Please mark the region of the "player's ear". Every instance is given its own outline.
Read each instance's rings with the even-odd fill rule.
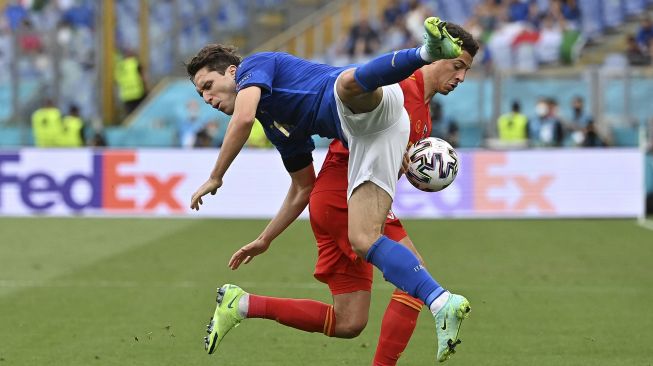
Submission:
[[[238,67],[234,65],[230,65],[230,67],[229,65],[226,71],[232,76],[235,76],[237,68]]]

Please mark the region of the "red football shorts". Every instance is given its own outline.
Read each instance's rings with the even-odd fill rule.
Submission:
[[[314,274],[316,279],[328,285],[333,295],[362,291],[371,291],[373,276],[373,266],[363,259],[359,258],[353,250],[348,240],[348,219],[346,191],[330,191],[312,192],[309,205],[311,226],[317,242],[318,252],[318,257]],[[399,241],[408,235],[398,219],[391,212],[386,221],[384,234],[393,240]]]

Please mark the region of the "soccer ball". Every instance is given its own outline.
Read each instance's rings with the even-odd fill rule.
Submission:
[[[415,187],[423,191],[430,192],[437,192],[447,187],[453,182],[457,175],[459,167],[459,159],[457,153],[449,143],[441,139],[433,137],[428,137],[418,141],[409,149],[408,154],[410,160],[410,164],[406,174],[408,181]]]

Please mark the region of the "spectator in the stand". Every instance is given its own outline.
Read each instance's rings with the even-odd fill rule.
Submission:
[[[579,30],[581,25],[581,11],[576,0],[560,0],[560,11],[562,16],[565,20],[566,28],[573,30]]]
[[[529,136],[532,142],[535,146],[538,143],[540,127],[542,119],[546,116],[548,109],[547,102],[545,97],[539,97],[535,105],[533,118],[529,118]]]
[[[518,34],[512,39],[512,62],[514,70],[525,72],[532,72],[536,71],[538,64],[537,49],[536,44],[541,40],[540,35],[534,27],[524,22],[519,23],[512,23],[519,27],[522,27]]]
[[[356,62],[367,59],[378,52],[381,44],[380,40],[380,36],[378,32],[370,23],[367,18],[362,18],[359,22],[350,29],[348,43],[348,47],[347,51],[349,56]]]
[[[200,118],[200,104],[194,99],[187,101],[184,116],[177,120],[177,130],[179,142],[182,148],[194,148],[197,134],[203,127]]]
[[[520,101],[516,100],[512,102],[511,111],[500,116],[497,122],[498,135],[501,142],[510,145],[517,144],[525,146],[528,144],[529,134],[528,117],[521,112],[521,106]]]
[[[540,28],[542,19],[548,14],[548,11],[543,11],[537,1],[531,1],[529,7],[528,22],[533,26],[538,29]]]
[[[117,62],[115,66],[115,78],[118,85],[120,97],[125,109],[126,114],[132,113],[145,98],[147,93],[146,82],[140,62],[136,55],[133,51],[129,50],[124,52],[124,57]]]
[[[571,118],[565,127],[571,133],[570,137],[574,145],[578,146],[582,145],[585,138],[585,130],[588,124],[592,121],[592,117],[585,112],[585,104],[584,99],[580,96],[575,96],[571,102],[571,110],[572,108]]]
[[[451,120],[447,127],[446,136],[445,140],[449,142],[450,143],[452,147],[456,148],[460,146],[460,130],[458,124],[455,120]]]
[[[529,20],[529,10],[530,6],[528,0],[510,0],[508,4],[508,20],[512,22],[527,21]]]
[[[78,106],[73,103],[69,108],[69,113],[63,118],[62,125],[62,130],[59,139],[58,145],[62,147],[81,147],[85,145],[84,132],[84,123],[80,115],[80,110]]]
[[[104,147],[108,146],[108,145],[103,133],[99,131],[96,131],[93,135],[89,142],[89,146],[96,147]]]
[[[484,41],[486,37],[485,30],[482,25],[479,17],[475,15],[471,15],[467,20],[464,26],[470,33],[474,38],[480,42]]]
[[[650,47],[653,40],[653,22],[650,16],[647,15],[642,19],[640,27],[637,32],[636,39],[641,49],[648,53]]]
[[[401,0],[390,0],[386,6],[383,12],[383,18],[384,28],[394,25],[399,20],[403,19],[408,10],[407,3]]]
[[[478,22],[484,31],[484,35],[481,37],[478,37],[484,41],[487,41],[490,33],[494,31],[497,27],[500,19],[500,15],[503,10],[500,3],[494,0],[484,0],[475,7],[474,11],[474,15],[478,18]]]
[[[195,147],[220,147],[222,144],[222,140],[224,136],[224,125],[219,121],[208,121],[204,126],[204,127],[197,132],[195,143]]]
[[[62,119],[60,110],[55,105],[52,99],[48,99],[44,100],[42,107],[33,112],[32,117],[32,128],[35,146],[40,147],[54,147],[58,145],[58,140],[62,130]]]
[[[646,66],[651,64],[651,56],[644,51],[639,45],[633,35],[628,35],[626,39],[626,49],[625,53],[629,63],[632,66]]]
[[[459,147],[459,130],[458,123],[452,118],[445,117],[442,105],[438,100],[432,98],[430,105],[430,113],[432,124],[431,136],[443,139],[450,143],[454,147]]]
[[[558,104],[556,99],[552,98],[546,98],[546,114],[539,120],[539,136],[538,145],[548,147],[561,147],[563,143],[564,138],[563,125],[561,119],[558,114]]]
[[[590,114],[586,113],[585,108],[585,102],[583,97],[579,96],[575,96],[572,100],[571,105],[572,108],[571,127],[576,130],[585,128],[589,123],[593,120]]]
[[[4,9],[3,15],[8,20],[11,30],[14,31],[18,28],[24,19],[28,17],[28,12],[25,6],[18,1],[11,1]]]
[[[406,27],[410,32],[414,40],[421,41],[424,32],[423,23],[425,18],[432,15],[427,8],[421,1],[417,0],[412,0],[409,4],[409,10],[406,15],[405,20]]]
[[[21,52],[25,54],[35,54],[39,52],[43,47],[43,42],[39,34],[35,28],[31,20],[25,18],[22,23],[22,28],[20,31],[20,39],[19,44],[21,48]]]
[[[389,52],[393,50],[414,47],[416,42],[412,38],[410,31],[406,28],[404,18],[398,18],[395,23],[386,28],[383,38],[382,46],[379,52]]]
[[[547,15],[542,21],[538,40],[536,44],[536,53],[540,64],[554,64],[558,62],[560,57],[560,53],[563,37],[563,32],[558,22],[550,15]]]
[[[582,145],[584,147],[603,147],[607,146],[605,141],[600,135],[596,129],[594,123],[591,119],[584,129],[584,137]]]

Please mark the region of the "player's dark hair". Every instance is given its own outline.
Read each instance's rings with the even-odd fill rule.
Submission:
[[[462,40],[462,49],[466,51],[473,57],[475,56],[479,48],[479,43],[474,39],[472,35],[463,28],[455,23],[446,22],[446,28],[450,35],[459,39]]]
[[[226,68],[232,65],[238,66],[241,62],[241,57],[236,53],[237,48],[233,46],[229,46],[218,44],[208,44],[199,51],[189,62],[185,64],[187,73],[192,80],[197,72],[206,66],[209,71],[216,71],[224,76]]]

